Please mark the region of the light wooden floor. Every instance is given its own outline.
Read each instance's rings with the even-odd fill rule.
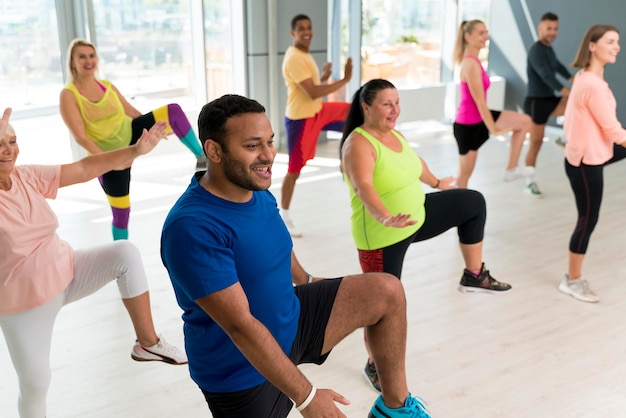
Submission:
[[[407,255],[403,278],[409,304],[407,361],[409,385],[413,393],[425,398],[434,417],[626,417],[626,346],[625,321],[626,270],[623,260],[626,196],[622,187],[626,163],[606,169],[605,202],[583,271],[602,302],[585,305],[555,290],[566,269],[567,241],[575,220],[573,198],[563,170],[562,150],[549,141],[541,152],[537,179],[546,197],[536,201],[522,192],[522,183],[503,183],[501,176],[508,151],[507,143],[492,138],[480,151],[478,165],[469,185],[483,192],[489,206],[483,259],[496,278],[513,284],[513,291],[502,295],[464,295],[455,290],[463,268],[455,231],[413,246]],[[133,332],[113,284],[98,293],[63,309],[56,324],[52,353],[53,380],[49,395],[49,418],[162,417],[210,417],[201,394],[190,379],[186,368],[157,363],[138,363],[130,360]],[[166,212],[187,185],[195,161],[176,141],[168,141],[152,156],[138,160],[133,171],[131,238],[141,249],[150,280],[156,327],[172,342],[182,345],[181,315],[159,256],[159,234]],[[294,241],[296,253],[307,270],[321,276],[337,276],[360,271],[349,230],[349,208],[346,187],[338,173],[335,157],[337,142],[332,140],[317,153],[331,158],[314,160],[300,179],[293,202],[292,217],[306,236]],[[325,365],[301,367],[316,386],[332,388],[353,401],[343,409],[348,417],[364,417],[377,395],[366,385],[361,373],[366,358],[360,330],[339,344]],[[109,242],[109,210],[97,183],[63,189],[54,205],[60,220],[59,234],[76,247]],[[457,160],[456,147],[448,126],[440,127],[438,136],[422,132],[417,124],[402,130],[438,176],[455,175]],[[16,378],[3,340],[0,336],[0,417],[16,418]],[[275,166],[274,193],[279,196],[285,158],[280,155]]]

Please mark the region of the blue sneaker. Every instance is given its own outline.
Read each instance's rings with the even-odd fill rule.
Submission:
[[[386,406],[383,401],[382,395],[379,396],[373,406],[367,418],[399,418],[403,417],[412,418],[431,418],[430,414],[427,410],[422,399],[415,398],[409,392],[409,395],[405,401],[404,407],[392,409]]]

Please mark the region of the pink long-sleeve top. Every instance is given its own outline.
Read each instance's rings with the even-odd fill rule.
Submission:
[[[617,118],[616,109],[616,100],[607,83],[604,79],[589,71],[581,71],[575,76],[565,112],[564,131],[567,142],[565,149],[565,157],[572,166],[579,166],[581,162],[587,165],[601,165],[613,157],[613,144],[620,144],[626,140],[626,132]]]

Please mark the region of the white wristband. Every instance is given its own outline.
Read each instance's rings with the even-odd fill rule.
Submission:
[[[298,406],[296,406],[297,411],[301,412],[302,411],[311,403],[316,393],[316,389],[313,385],[311,391],[305,400]]]

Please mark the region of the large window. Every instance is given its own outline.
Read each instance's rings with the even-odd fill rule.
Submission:
[[[232,35],[232,18],[230,2],[222,0],[204,0],[204,22],[206,69],[207,95],[209,100],[222,96],[224,94],[234,92],[233,79],[233,63],[232,48],[233,44]]]
[[[192,59],[189,2],[185,0],[156,1],[148,0],[93,0],[94,19],[101,77],[112,80],[123,94],[131,96],[156,94],[162,96],[179,96],[192,95]]]
[[[473,19],[480,19],[488,22],[491,0],[459,0],[453,3],[445,0],[341,0],[342,41],[343,45],[355,31],[350,26],[350,11],[354,9],[349,5],[360,1],[361,12],[361,41],[360,45],[361,65],[361,83],[377,78],[387,78],[400,88],[406,88],[435,83],[442,81],[442,60],[449,63],[449,57],[442,54],[451,55],[457,28],[462,20]],[[450,22],[449,15],[456,16],[456,25],[450,24],[444,27],[444,22]],[[480,57],[486,60],[486,50]],[[449,81],[450,76],[446,76],[443,81]],[[344,54],[347,47],[343,46]]]
[[[13,107],[14,111],[28,110],[40,107],[57,105],[59,93],[63,85],[62,66],[60,59],[60,48],[57,34],[58,30],[54,0],[0,0],[0,88],[4,105]]]

